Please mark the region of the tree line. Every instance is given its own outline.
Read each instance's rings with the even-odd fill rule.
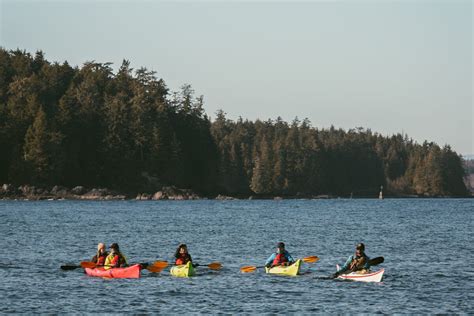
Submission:
[[[312,126],[308,119],[285,122],[280,118],[265,121],[229,120],[221,110],[213,122],[205,113],[203,96],[196,96],[190,85],[184,85],[179,91],[173,92],[168,89],[164,81],[146,68],[132,69],[126,59],[115,73],[110,63],[87,62],[81,67],[73,67],[66,63],[48,62],[41,51],[32,55],[24,51],[0,49],[0,182],[19,184],[106,187],[127,192],[155,191],[162,185],[172,185],[193,190],[204,195],[223,194],[242,196],[250,195],[273,196],[312,196],[322,194],[345,196],[375,196],[383,185],[385,193],[395,195],[462,196],[467,194],[461,157],[448,146],[440,147],[432,142],[417,143],[405,135],[383,136],[368,129],[319,129]]]

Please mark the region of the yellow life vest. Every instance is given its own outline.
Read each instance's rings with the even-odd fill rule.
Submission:
[[[120,253],[114,253],[116,254],[111,253],[106,257],[104,268],[106,269],[110,269],[117,265],[117,262],[114,262],[115,255],[119,257],[118,262],[118,267],[122,266],[123,265],[128,265],[127,259],[126,258],[123,254],[119,252]]]

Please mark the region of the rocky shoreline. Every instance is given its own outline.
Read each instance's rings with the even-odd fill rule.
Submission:
[[[342,197],[330,195],[324,195],[308,196],[299,194],[295,196],[256,196],[252,195],[246,196],[230,196],[219,194],[216,196],[201,196],[189,189],[181,189],[174,186],[165,186],[153,193],[128,193],[119,192],[105,188],[88,188],[81,186],[76,186],[73,188],[67,188],[63,186],[56,185],[48,188],[29,185],[25,185],[15,186],[11,184],[3,184],[0,188],[0,200],[99,200],[177,200],[199,200],[212,199],[225,201],[226,200],[243,200],[264,199],[268,200],[299,199],[336,199]],[[422,198],[425,196],[409,195],[401,196],[388,196],[391,198]],[[373,198],[365,196],[356,198]],[[450,196],[443,196],[442,198],[450,198]]]
[[[153,193],[126,194],[105,188],[86,188],[82,186],[77,186],[73,188],[69,188],[57,185],[49,188],[26,185],[21,185],[17,187],[11,184],[3,184],[0,188],[0,199],[3,200],[88,200],[129,200],[133,199],[138,200],[196,200],[204,198],[187,189],[179,189],[172,186],[164,187],[160,190]]]
[[[63,186],[57,185],[50,187],[40,187],[29,185],[25,185],[15,186],[11,184],[3,184],[0,188],[0,200],[99,200],[195,200],[212,199],[225,201],[228,200],[236,200],[243,199],[247,200],[258,199],[267,199],[280,200],[288,198],[305,198],[318,199],[337,198],[333,196],[323,195],[306,197],[300,196],[291,197],[271,196],[231,196],[220,194],[216,196],[201,196],[189,189],[181,189],[174,186],[165,186],[153,193],[126,194],[105,188],[88,188],[81,186],[77,186],[73,188],[68,188]]]

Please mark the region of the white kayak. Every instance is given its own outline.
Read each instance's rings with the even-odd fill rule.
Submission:
[[[384,273],[384,269],[383,268],[377,271],[359,271],[353,272],[346,274],[342,274],[337,277],[339,279],[350,280],[354,281],[367,282],[381,282]],[[340,268],[339,265],[336,265],[337,270],[338,272]]]

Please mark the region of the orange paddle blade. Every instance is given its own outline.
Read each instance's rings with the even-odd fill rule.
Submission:
[[[93,262],[90,262],[84,261],[80,263],[81,267],[84,268],[95,268],[96,266],[97,265]]]
[[[163,269],[167,267],[168,266],[168,262],[166,261],[156,261],[151,265],[149,266],[151,266]]]
[[[164,268],[151,265],[145,268],[147,269],[147,270],[153,273],[160,273]]]
[[[319,259],[319,257],[315,256],[308,256],[310,257],[306,257],[302,259],[305,262],[310,263],[314,263],[318,261]]]
[[[245,266],[241,268],[240,267],[240,271],[243,273],[249,273],[254,271],[258,268],[255,266]]]
[[[213,262],[209,264],[208,263],[207,267],[213,270],[218,270],[222,268],[222,264],[218,262]]]

